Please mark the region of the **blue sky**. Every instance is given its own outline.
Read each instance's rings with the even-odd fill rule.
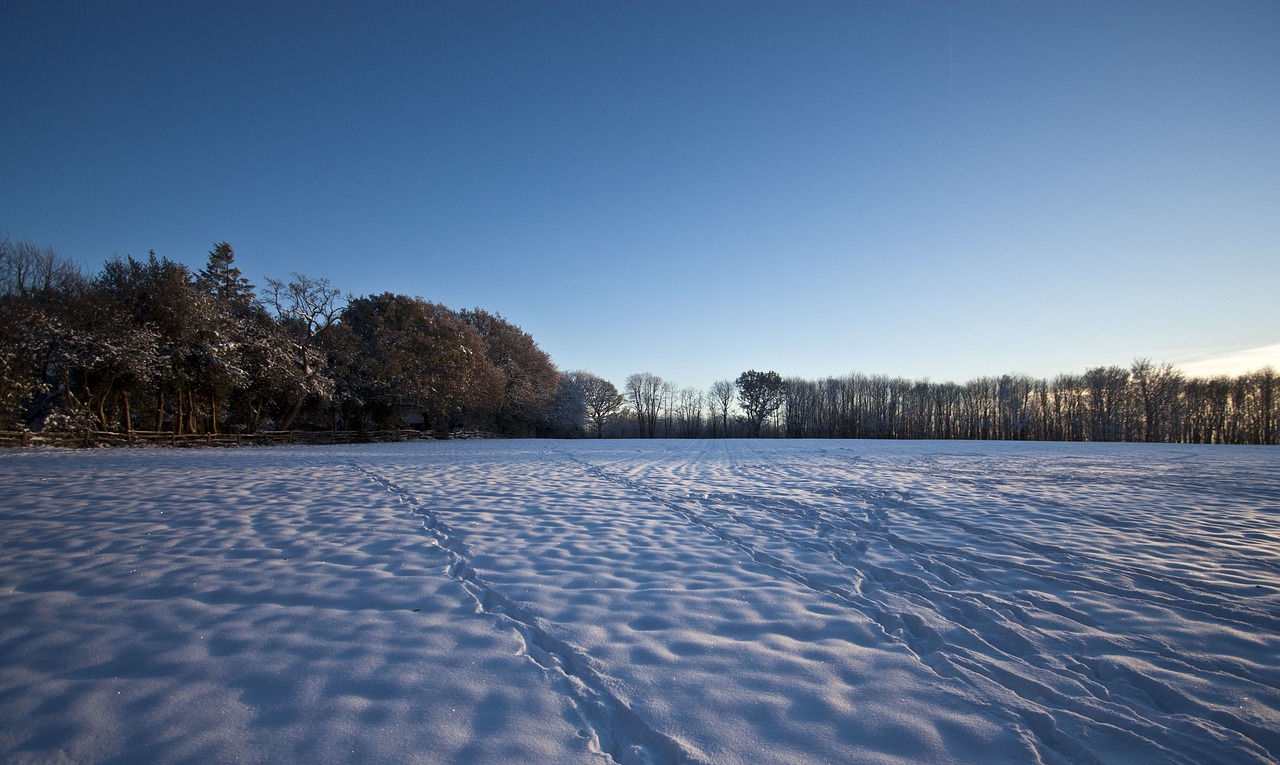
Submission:
[[[111,255],[156,253],[200,268],[213,241],[228,240],[251,281],[302,271],[355,294],[391,291],[500,312],[529,332],[563,369],[585,368],[617,382],[639,370],[699,388],[754,367],[815,378],[858,371],[951,381],[1014,371],[1046,376],[1145,357],[1213,370],[1246,353],[1250,369],[1280,357],[1280,4],[1273,2],[491,2],[187,2],[113,3],[0,0],[0,71],[6,113],[0,124],[0,230],[52,247],[95,270]]]

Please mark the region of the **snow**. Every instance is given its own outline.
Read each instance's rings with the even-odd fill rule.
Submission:
[[[499,441],[226,450],[13,450],[0,454],[0,762],[820,763],[1259,763],[1280,761],[1280,452],[1272,448],[1099,444],[730,440],[726,441]]]

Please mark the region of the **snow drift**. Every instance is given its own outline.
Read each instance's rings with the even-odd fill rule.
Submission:
[[[520,441],[230,450],[16,451],[1,454],[0,557],[0,759],[10,762],[831,763],[1275,763],[1280,757],[1280,457],[1275,449],[1108,444],[807,441]]]

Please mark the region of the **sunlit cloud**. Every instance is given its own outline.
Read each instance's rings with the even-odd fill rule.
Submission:
[[[1270,366],[1280,370],[1280,343],[1266,346],[1223,352],[1210,352],[1188,355],[1180,360],[1176,359],[1171,362],[1187,375],[1193,377],[1206,377],[1218,375],[1237,375],[1258,370]]]

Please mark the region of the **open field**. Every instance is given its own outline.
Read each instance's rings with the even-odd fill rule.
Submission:
[[[0,761],[102,763],[292,762],[501,763],[1274,763],[1280,761],[1280,449],[1089,443],[734,441],[484,441],[207,450],[8,450],[0,456]]]

